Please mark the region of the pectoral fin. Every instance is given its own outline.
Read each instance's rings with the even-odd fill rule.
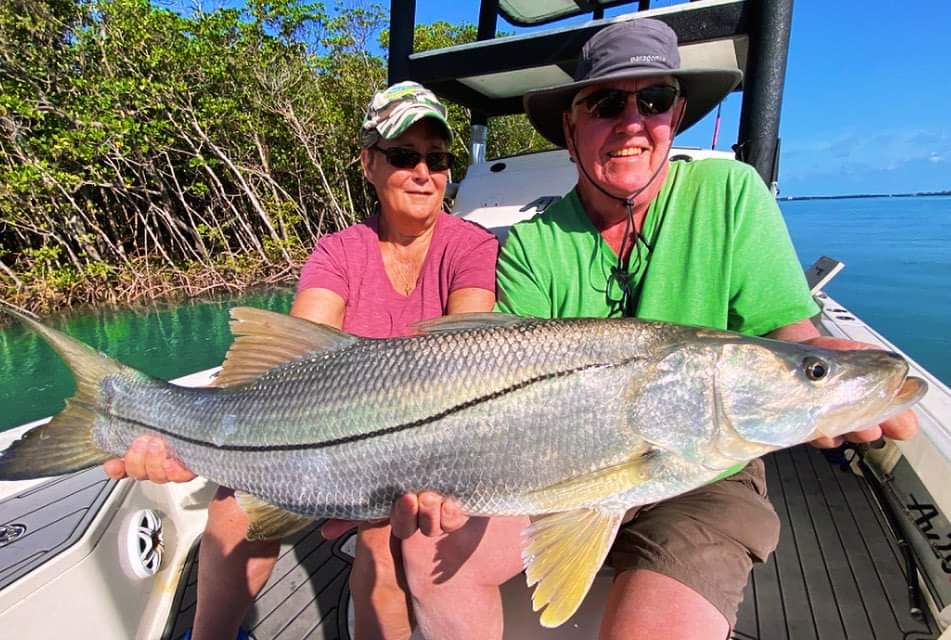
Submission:
[[[313,518],[290,512],[248,494],[236,492],[235,496],[239,505],[248,517],[249,521],[246,537],[249,540],[279,539],[297,532],[314,522]]]
[[[532,492],[529,497],[539,512],[562,511],[593,504],[638,485],[650,478],[656,451],[647,442],[643,442],[641,448],[633,452],[632,457],[624,462],[573,478]]]
[[[625,512],[610,512],[593,509],[579,509],[573,511],[549,515],[534,522],[524,533],[526,540],[522,553],[529,587],[537,584],[532,596],[533,610],[544,609],[540,617],[541,624],[549,628],[559,626],[575,613],[587,593],[613,542]]]

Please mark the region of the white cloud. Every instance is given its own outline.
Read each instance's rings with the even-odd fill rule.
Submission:
[[[951,188],[951,173],[947,170],[951,162],[951,132],[944,129],[880,129],[870,133],[851,128],[838,131],[813,132],[808,136],[784,139],[781,150],[780,183],[783,193],[793,195],[876,193],[903,193],[921,191],[939,191]]]
[[[784,144],[781,151],[784,175],[802,180],[810,176],[840,175],[844,174],[899,171],[916,162],[942,163],[951,156],[951,135],[944,131],[912,130],[880,130],[871,135],[852,130],[825,134],[817,133],[810,138]]]

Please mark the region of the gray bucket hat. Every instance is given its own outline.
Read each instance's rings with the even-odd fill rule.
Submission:
[[[686,110],[678,132],[685,130],[698,121],[731,92],[739,84],[743,73],[737,69],[694,68],[681,69],[676,34],[667,24],[657,19],[642,18],[612,24],[594,34],[583,46],[572,83],[527,92],[523,99],[524,110],[534,127],[547,139],[560,147],[566,147],[562,125],[562,114],[570,109],[572,101],[580,89],[592,84],[613,80],[638,78],[647,76],[670,75],[678,80],[682,94],[686,99]]]
[[[375,144],[381,138],[391,140],[399,136],[417,122],[424,118],[433,118],[443,126],[448,141],[452,142],[452,132],[447,120],[447,109],[432,92],[416,82],[404,81],[393,85],[374,94],[361,127],[360,136],[361,145],[366,148]]]

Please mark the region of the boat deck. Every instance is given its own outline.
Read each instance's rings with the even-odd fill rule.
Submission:
[[[783,524],[779,547],[767,563],[757,567],[747,588],[734,637],[738,640],[766,639],[819,640],[855,639],[870,640],[920,640],[938,637],[937,628],[933,620],[911,616],[902,555],[868,484],[862,478],[829,462],[821,451],[805,445],[766,456],[768,492]]]
[[[767,564],[756,567],[747,589],[734,636],[735,640],[835,640],[839,639],[884,640],[921,640],[937,638],[937,625],[927,617],[911,616],[902,555],[868,484],[860,477],[833,464],[821,452],[806,445],[772,454],[766,458],[769,494],[783,523],[780,545]],[[283,545],[280,562],[245,622],[255,640],[321,640],[348,639],[347,616],[348,591],[346,583],[351,560],[344,541],[324,542],[314,526]],[[176,600],[176,610],[163,637],[167,640],[178,638],[192,624],[197,576],[197,553],[193,552]],[[585,637],[589,634],[565,636],[564,632],[539,630],[535,638]],[[521,630],[511,630],[507,637],[527,638]]]

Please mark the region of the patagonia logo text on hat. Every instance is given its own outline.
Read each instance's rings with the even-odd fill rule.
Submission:
[[[630,57],[629,62],[632,63],[656,62],[667,63],[666,57],[659,55],[638,55]]]

